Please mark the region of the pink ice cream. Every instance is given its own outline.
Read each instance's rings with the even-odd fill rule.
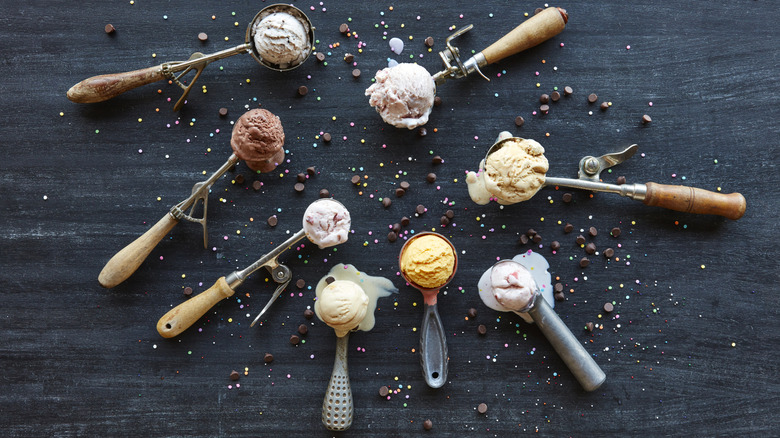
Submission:
[[[339,202],[332,199],[321,199],[310,204],[304,213],[303,222],[303,229],[308,239],[320,248],[324,248],[334,246],[346,242],[350,231],[351,223],[351,219],[349,211]]]
[[[236,122],[233,129],[231,140],[231,146],[236,156],[245,162],[250,169],[262,172],[269,172],[273,170],[283,161],[285,154],[283,146],[285,139],[283,128],[279,117],[264,109],[253,109],[243,114]]]
[[[490,278],[493,296],[499,305],[507,311],[524,311],[531,303],[535,294],[536,284],[530,272],[522,265],[514,261],[507,261],[495,264],[490,272]]]
[[[434,102],[435,84],[432,77],[426,69],[416,64],[408,63],[402,63],[392,67],[385,68],[377,72],[374,83],[365,91],[365,95],[370,97],[369,104],[375,108],[385,122],[397,127],[412,129],[427,123]]]

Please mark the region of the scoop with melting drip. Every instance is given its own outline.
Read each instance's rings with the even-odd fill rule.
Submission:
[[[409,284],[420,291],[424,295],[423,318],[420,336],[420,358],[425,381],[431,388],[439,388],[446,382],[447,374],[448,349],[442,323],[437,308],[437,297],[439,290],[451,281],[457,270],[458,258],[453,244],[440,234],[431,232],[422,232],[409,239],[402,248],[399,255],[400,272]]]
[[[266,7],[259,11],[249,25],[246,31],[245,42],[232,48],[206,55],[200,52],[193,53],[187,61],[166,62],[160,65],[134,71],[96,76],[83,80],[69,89],[67,93],[67,98],[76,103],[92,103],[105,101],[140,86],[167,79],[177,84],[184,92],[173,108],[176,112],[184,105],[186,98],[205,67],[211,62],[239,54],[250,53],[257,62],[270,69],[278,71],[288,71],[300,66],[310,55],[314,38],[314,29],[308,17],[299,9],[291,5],[283,4],[275,4]],[[187,85],[183,84],[183,77],[192,71],[196,72]]]
[[[312,227],[305,218],[327,212],[330,219],[327,224],[320,224],[316,227],[327,226],[328,236],[320,234],[310,240],[321,248],[332,246],[344,243],[347,239],[351,222],[349,211],[339,202],[333,199],[319,199],[308,206],[303,218],[303,228],[280,245],[248,267],[220,278],[212,287],[170,310],[157,322],[157,329],[160,335],[166,338],[177,336],[196,322],[210,309],[220,301],[233,295],[236,289],[254,272],[264,266],[278,285],[269,301],[250,325],[250,327],[255,325],[280,295],[292,278],[291,269],[277,261],[279,256],[309,234],[306,230]]]
[[[660,184],[656,183],[614,185],[600,182],[599,177],[600,172],[629,158],[637,151],[637,145],[633,145],[620,152],[597,157],[584,157],[580,162],[579,179],[547,177],[548,163],[544,155],[544,148],[536,141],[512,136],[509,132],[503,131],[479,164],[479,172],[468,172],[466,179],[470,197],[475,203],[483,205],[495,199],[499,204],[512,204],[531,199],[543,186],[560,186],[600,192],[616,193],[622,196],[641,201],[645,204],[688,213],[718,215],[734,220],[741,218],[746,210],[746,200],[740,193],[722,194],[698,188]]]
[[[494,310],[516,313],[525,318],[527,314],[537,325],[575,377],[586,391],[593,391],[602,385],[606,378],[605,374],[568,328],[561,320],[541,293],[530,271],[522,264],[514,260],[501,260],[492,266],[483,277],[487,276],[487,281],[480,281],[479,293],[484,303]]]

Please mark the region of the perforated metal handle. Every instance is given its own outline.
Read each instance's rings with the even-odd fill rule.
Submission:
[[[349,333],[344,336],[338,338],[334,365],[322,407],[322,422],[328,430],[339,431],[343,431],[347,429],[351,426],[353,419],[353,400],[347,362],[347,352]]]

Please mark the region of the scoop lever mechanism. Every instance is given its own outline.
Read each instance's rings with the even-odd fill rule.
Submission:
[[[579,161],[578,179],[594,181],[598,182],[602,171],[625,161],[634,155],[638,149],[638,144],[633,144],[624,150],[619,152],[606,154],[599,157],[589,156],[584,157]]]

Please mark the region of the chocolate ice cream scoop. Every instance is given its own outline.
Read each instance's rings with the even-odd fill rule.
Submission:
[[[231,146],[234,152],[241,160],[245,161],[248,167],[253,170],[263,172],[269,172],[273,170],[283,161],[285,154],[283,149],[285,137],[281,121],[278,116],[265,109],[252,109],[241,116],[236,122],[233,129],[231,141]]]

